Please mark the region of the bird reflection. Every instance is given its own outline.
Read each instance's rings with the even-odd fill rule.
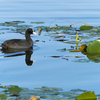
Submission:
[[[31,58],[32,53],[33,54],[32,48],[30,49],[25,49],[27,50],[23,49],[25,50],[20,49],[22,50],[19,50],[15,49],[17,50],[13,49],[1,49],[2,53],[8,54],[3,57],[12,57],[17,56],[26,55],[25,60],[26,64],[29,66],[30,66],[37,60],[32,61]]]
[[[27,65],[30,66],[37,60],[32,61],[30,60],[31,58],[32,53],[33,55],[33,51],[24,51],[26,52],[26,56],[25,60]]]

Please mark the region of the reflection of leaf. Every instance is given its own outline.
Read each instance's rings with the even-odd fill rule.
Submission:
[[[98,63],[100,62],[100,54],[97,55],[93,55],[87,54],[87,58],[92,61]]]
[[[93,90],[93,92],[89,91],[84,93],[83,93],[78,96],[77,99],[78,100],[97,100],[97,98],[94,92]]]

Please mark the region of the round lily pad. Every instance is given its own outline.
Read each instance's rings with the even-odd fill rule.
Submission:
[[[90,54],[100,54],[100,39],[98,39],[93,41],[88,45],[87,49],[87,53]]]
[[[80,27],[80,30],[89,30],[93,28],[93,27],[88,25],[84,25]]]

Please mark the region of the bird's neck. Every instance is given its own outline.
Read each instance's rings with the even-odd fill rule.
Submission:
[[[32,40],[29,34],[25,34],[26,40],[28,41],[32,41]]]
[[[29,47],[33,46],[33,41],[30,36],[30,34],[25,34],[26,40],[28,44],[29,42]]]

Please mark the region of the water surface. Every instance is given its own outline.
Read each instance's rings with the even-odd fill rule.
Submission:
[[[25,61],[25,51],[23,51],[16,54],[22,54],[18,56],[8,57],[7,56],[15,55],[13,53],[7,54],[1,52],[3,51],[0,51],[0,83],[3,85],[17,85],[22,87],[26,87],[32,89],[35,87],[47,86],[56,87],[60,87],[64,89],[65,90],[77,89],[77,88],[91,91],[95,91],[96,94],[100,92],[99,90],[100,86],[99,87],[100,79],[99,81],[100,73],[100,67],[99,63],[95,63],[95,62],[88,59],[86,55],[83,55],[80,51],[79,53],[75,52],[73,53],[69,52],[69,49],[71,49],[71,46],[76,46],[76,44],[74,43],[65,43],[57,41],[55,41],[53,37],[48,35],[49,36],[44,36],[48,34],[49,33],[43,31],[41,35],[39,36],[32,36],[33,41],[39,40],[39,42],[35,42],[34,46],[33,47],[33,53],[31,56],[31,60],[35,60],[37,61],[32,64],[32,66],[28,66]],[[99,26],[100,18],[100,5],[99,7],[100,1],[98,0],[80,0],[82,1],[77,0],[73,1],[74,0],[62,0],[64,1],[52,0],[48,1],[44,0],[12,0],[2,0],[4,1],[0,1],[0,23],[2,23],[12,21],[25,21],[25,23],[21,23],[21,25],[32,25],[31,28],[35,29],[36,26],[43,26],[41,25],[53,27],[56,24],[61,25],[65,25],[69,26],[71,24],[63,20],[57,20],[58,19],[64,19],[71,22],[72,24],[78,22],[82,22],[87,23],[93,26]],[[8,39],[17,38],[24,38],[24,35],[14,32],[9,31],[12,29],[16,29],[16,27],[10,26],[0,26],[0,33],[5,33],[0,35],[0,43],[1,43]],[[71,39],[71,35],[66,34],[65,35],[68,40],[72,40],[75,41],[75,39]],[[46,22],[43,24],[32,24],[29,22]],[[85,39],[81,40],[84,41],[88,43],[89,39]],[[63,52],[59,50],[64,48],[67,50]],[[99,37],[94,37],[96,38],[92,38],[89,40],[94,40],[98,38]],[[59,58],[51,57],[52,56],[60,56]],[[78,58],[75,56],[82,56],[82,58]],[[56,21],[51,24],[51,22],[54,20]],[[6,29],[1,29],[4,28],[8,28],[8,30]],[[62,59],[65,57],[67,59]],[[78,24],[79,28],[80,24]],[[38,33],[37,29],[36,32]],[[80,43],[79,46],[81,45]]]

